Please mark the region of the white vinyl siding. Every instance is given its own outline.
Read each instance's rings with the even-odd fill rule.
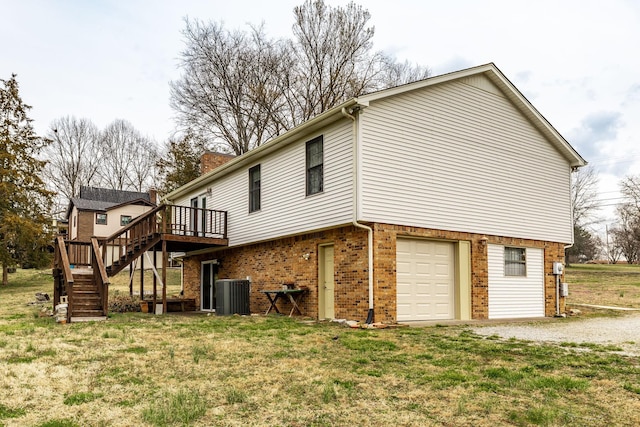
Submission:
[[[455,273],[454,268],[454,244],[447,242],[397,238],[396,265],[397,321],[436,320],[453,319],[455,315],[454,296]]]
[[[260,187],[261,198],[260,211],[248,214],[248,190],[247,175],[250,167],[240,168],[192,193],[181,197],[176,203],[189,207],[189,199],[209,187],[212,191],[207,196],[207,208],[228,212],[228,231],[229,245],[233,246],[277,238],[350,223],[352,216],[352,146],[351,142],[352,122],[344,119],[318,132],[303,138],[259,159],[261,176]],[[306,196],[306,142],[320,135],[323,135],[324,155],[323,170],[324,171],[323,193]]]
[[[504,259],[505,247],[501,245],[488,245],[488,315],[490,319],[506,318],[545,317],[545,308],[543,256],[543,250],[538,248],[526,248],[526,276],[506,276]]]
[[[360,220],[448,230],[561,242],[571,242],[570,167],[567,161],[505,97],[498,95],[499,91],[486,77],[477,76],[468,83],[455,81],[410,92],[372,102],[361,114],[361,133],[360,165],[362,201],[358,214]]]

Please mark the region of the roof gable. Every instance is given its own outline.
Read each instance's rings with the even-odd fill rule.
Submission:
[[[211,182],[261,158],[271,152],[283,147],[297,139],[304,137],[356,110],[368,107],[370,102],[403,94],[408,92],[457,80],[506,97],[545,137],[568,161],[571,167],[580,167],[588,164],[580,155],[538,111],[493,63],[482,65],[429,78],[411,83],[375,92],[351,99],[319,115],[258,147],[199,177],[165,196],[167,200],[172,200],[198,188],[206,186]]]
[[[434,77],[368,94],[357,98],[359,104],[366,105],[377,100],[397,96],[408,92],[458,80],[507,98],[567,159],[572,167],[579,167],[588,164],[569,143],[538,111],[492,62],[487,64]],[[485,76],[490,84],[486,80],[479,78]]]

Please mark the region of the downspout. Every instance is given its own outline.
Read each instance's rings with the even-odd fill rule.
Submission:
[[[342,115],[352,120],[352,154],[353,158],[352,181],[353,188],[352,213],[352,223],[354,227],[367,230],[368,236],[368,296],[369,308],[366,323],[369,324],[373,323],[374,312],[373,267],[373,232],[372,228],[366,225],[359,223],[357,215],[358,211],[358,152],[358,141],[360,137],[357,128],[357,120],[355,116],[347,111],[344,106],[341,110]]]

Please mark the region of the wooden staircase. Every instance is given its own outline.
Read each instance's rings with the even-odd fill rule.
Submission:
[[[82,242],[71,243],[58,236],[54,251],[54,266],[53,270],[54,284],[54,309],[66,298],[67,306],[67,322],[93,320],[105,320],[108,312],[108,289],[109,281],[100,252],[97,238],[92,238],[90,243]],[[71,265],[79,267],[72,269]]]
[[[162,246],[164,261],[168,250],[183,251],[187,249],[228,245],[227,232],[226,212],[170,205],[161,205],[136,218],[126,226],[105,239],[91,238],[91,242],[83,242],[74,240],[66,241],[61,236],[57,238],[54,251],[54,307],[66,299],[68,303],[67,322],[89,320],[105,320],[108,313],[108,292],[109,278],[117,274],[149,250]],[[167,297],[163,294],[163,301]]]
[[[71,321],[77,321],[84,318],[98,318],[105,317],[103,305],[98,284],[94,283],[93,277],[93,273],[73,272],[74,283],[73,286],[73,306],[70,315]]]

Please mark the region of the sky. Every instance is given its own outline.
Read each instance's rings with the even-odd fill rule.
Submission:
[[[474,0],[361,0],[356,2],[369,10],[375,31],[374,48],[395,55],[397,59],[428,66],[434,75],[492,62],[503,72],[554,127],[570,142],[598,173],[601,226],[612,223],[614,207],[619,200],[618,183],[623,176],[640,174],[640,4],[637,0]],[[66,116],[86,117],[102,129],[115,119],[126,119],[143,134],[161,144],[174,132],[173,112],[170,107],[169,82],[180,78],[179,56],[184,47],[184,18],[221,22],[229,29],[248,29],[249,24],[263,24],[270,37],[290,37],[294,7],[304,0],[172,0],[0,0],[0,78],[7,79],[16,73],[23,101],[32,106],[30,114],[37,132],[43,136],[53,120]],[[345,5],[346,0],[324,0],[332,6]]]

